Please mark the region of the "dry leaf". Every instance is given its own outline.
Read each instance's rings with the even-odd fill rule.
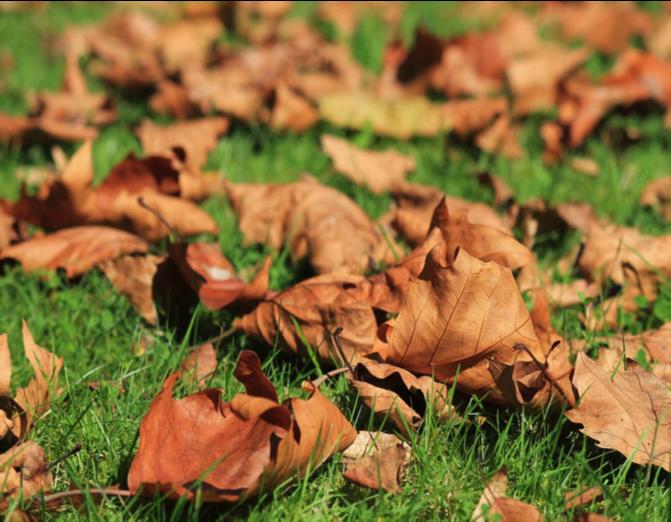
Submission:
[[[68,277],[75,277],[88,271],[98,264],[117,258],[125,254],[137,252],[147,252],[148,244],[141,238],[120,230],[101,226],[83,226],[70,228],[30,239],[18,244],[10,246],[0,251],[0,259],[16,259],[26,271],[30,271],[38,269],[63,269]]]
[[[573,491],[568,492],[564,495],[565,501],[565,510],[570,510],[578,507],[587,505],[604,496],[604,493],[601,487],[595,486],[597,487],[585,488],[579,488]]]
[[[388,346],[383,355],[386,361],[414,372],[431,375],[444,382],[456,381],[459,388],[466,392],[487,395],[490,400],[502,402],[503,396],[487,368],[490,361],[509,366],[518,361],[530,361],[530,352],[538,361],[545,362],[545,355],[510,269],[493,262],[485,263],[473,257],[463,250],[457,252],[452,262],[446,262],[437,247],[430,254],[418,279],[410,283],[406,299],[398,315],[391,323],[391,333],[387,335]],[[529,353],[521,349],[524,345]]]
[[[471,517],[471,522],[485,522],[491,519],[503,522],[542,522],[544,518],[534,506],[506,496],[506,492],[508,484],[507,474],[505,470],[501,470],[496,473],[485,487],[477,505]]]
[[[641,205],[654,207],[660,211],[667,220],[671,219],[671,177],[667,176],[651,181],[644,187],[639,200]]]
[[[608,373],[583,353],[578,353],[573,381],[580,397],[579,405],[565,413],[572,422],[583,425],[581,431],[595,440],[599,447],[617,450],[635,463],[656,465],[671,471],[671,397],[665,384],[651,373],[638,369],[620,372],[611,379]]]
[[[356,147],[345,140],[328,135],[322,135],[321,140],[322,149],[333,161],[335,170],[343,174],[355,183],[365,186],[375,193],[382,193],[392,190],[404,182],[406,173],[415,169],[415,162],[413,158],[391,150],[381,152],[375,151],[366,151]]]
[[[140,445],[129,472],[129,489],[150,495],[160,492],[175,498],[182,496],[193,498],[194,490],[202,487],[202,500],[208,502],[233,501],[255,495],[263,487],[272,487],[293,476],[315,468],[333,453],[344,449],[354,441],[357,433],[336,407],[316,389],[308,385],[310,399],[290,399],[284,404],[278,404],[275,389],[263,372],[257,354],[243,350],[237,365],[235,375],[245,386],[247,393],[238,394],[228,403],[222,401],[221,391],[214,389],[205,390],[179,400],[173,399],[173,389],[180,373],[170,376],[153,402],[140,427]]]
[[[364,404],[381,417],[389,418],[403,434],[407,435],[411,430],[418,427],[429,409],[433,409],[434,413],[438,419],[453,418],[457,416],[450,404],[448,387],[444,384],[438,383],[428,376],[417,377],[404,369],[391,365],[363,360],[356,365],[353,376],[348,374],[348,378],[357,391]]]
[[[401,483],[403,468],[410,462],[412,455],[410,446],[399,439],[394,435],[378,432],[360,431],[355,440],[343,453],[343,457],[346,467],[343,477],[362,486],[377,490],[382,489],[391,493],[399,493],[401,489]]]
[[[13,447],[8,452],[0,454],[0,493],[3,497],[15,498],[22,494],[24,498],[29,498],[40,492],[46,492],[50,489],[52,482],[52,476],[46,464],[44,450],[32,440]]]
[[[329,187],[321,185],[310,176],[300,181],[286,184],[227,184],[228,195],[232,205],[238,216],[238,223],[247,245],[253,243],[265,243],[276,249],[281,248],[285,241],[289,242],[295,258],[300,259],[307,256],[316,272],[321,273],[343,272],[348,273],[362,273],[369,265],[369,258],[378,261],[391,261],[393,257],[388,245],[374,224],[361,208],[345,195]]]

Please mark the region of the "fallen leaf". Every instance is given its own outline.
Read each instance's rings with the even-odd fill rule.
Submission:
[[[501,470],[496,473],[485,487],[483,492],[471,516],[471,522],[485,522],[490,519],[499,520],[503,522],[515,522],[520,521],[541,522],[545,519],[534,506],[506,496],[506,492],[508,485],[507,471]]]
[[[46,492],[50,489],[52,482],[52,476],[46,464],[44,450],[33,441],[28,441],[14,447],[5,453],[0,454],[0,492],[3,496],[3,501],[6,497],[15,498],[21,495],[25,498],[29,498],[40,492]]]
[[[411,430],[418,427],[429,409],[433,410],[436,417],[440,420],[457,417],[450,403],[448,386],[437,382],[428,376],[417,377],[404,369],[391,365],[363,360],[354,367],[354,375],[348,375],[348,379],[357,391],[364,404],[381,417],[390,419],[403,434],[408,435]]]
[[[484,263],[460,248],[450,263],[441,257],[440,248],[435,248],[430,254],[418,279],[410,283],[405,301],[398,315],[391,323],[391,331],[387,336],[388,345],[383,355],[385,361],[417,373],[431,375],[443,382],[456,382],[458,388],[466,392],[486,395],[491,401],[502,402],[503,396],[488,369],[489,360],[506,366],[518,361],[529,361],[532,353],[538,361],[545,362],[545,356],[510,269],[493,262]],[[521,351],[519,346],[525,346],[529,352]]]
[[[183,382],[190,383],[196,386],[204,386],[206,380],[213,376],[217,366],[217,360],[215,351],[212,343],[206,343],[199,346],[194,350],[182,361],[181,368],[182,375],[181,378]]]
[[[671,397],[665,384],[651,373],[638,369],[620,372],[611,379],[608,373],[583,353],[578,353],[573,381],[581,399],[578,406],[566,412],[566,416],[574,423],[583,425],[581,431],[595,440],[599,447],[616,450],[637,464],[652,464],[671,471],[671,442],[669,426],[671,422]]]
[[[84,226],[71,228],[32,238],[21,243],[0,250],[0,259],[16,259],[27,272],[39,269],[63,269],[68,277],[72,278],[87,272],[97,265],[129,253],[138,252],[147,252],[148,244],[142,239],[129,233],[113,228],[98,226]]]
[[[511,232],[509,228],[493,209],[484,204],[468,201],[445,194],[437,188],[409,183],[405,183],[394,191],[393,195],[397,205],[392,222],[393,227],[413,246],[421,244],[425,239],[431,226],[432,217],[437,206],[444,197],[447,204],[451,211],[457,213],[464,209],[468,209],[468,219],[472,224],[487,225],[507,233]]]
[[[346,467],[344,474],[345,478],[359,485],[377,490],[382,489],[391,493],[399,493],[401,489],[401,484],[403,468],[410,462],[412,455],[410,446],[399,439],[394,435],[378,432],[360,431],[355,440],[343,453],[343,457]]]
[[[570,167],[574,170],[580,173],[593,177],[598,176],[599,172],[599,165],[593,160],[589,158],[585,157],[573,157],[569,162]]]
[[[590,504],[604,495],[603,489],[597,486],[596,487],[586,488],[579,488],[573,491],[568,492],[564,495],[565,501],[565,510],[569,510]]]
[[[136,132],[139,138],[145,154],[172,157],[174,148],[181,148],[186,154],[185,164],[191,173],[199,175],[206,162],[208,153],[215,148],[219,136],[227,132],[229,125],[229,120],[223,117],[210,117],[184,122],[180,122],[164,127],[155,124],[149,120],[144,119]]]
[[[653,207],[660,211],[667,220],[671,219],[671,177],[667,176],[651,181],[646,185],[641,193],[639,201],[641,205]]]
[[[197,488],[202,488],[201,500],[208,502],[231,502],[254,495],[264,488],[270,488],[295,475],[317,467],[332,454],[343,450],[354,441],[357,433],[336,407],[316,389],[308,385],[309,399],[291,399],[282,404],[278,403],[274,387],[263,373],[258,357],[254,352],[242,351],[234,374],[245,386],[247,393],[238,394],[228,403],[222,401],[220,390],[208,389],[178,400],[173,398],[173,388],[180,376],[179,372],[169,377],[154,400],[140,427],[140,446],[129,471],[128,482],[131,491],[151,495],[160,492],[174,498],[182,496],[192,499]],[[166,430],[166,424],[180,427]]]
[[[284,184],[258,184],[244,183],[227,185],[228,196],[237,215],[239,227],[243,234],[245,244],[264,243],[275,249],[280,249],[287,240],[295,259],[309,257],[311,264],[317,273],[331,273],[335,272],[362,273],[369,265],[369,258],[378,261],[393,261],[393,256],[387,243],[375,225],[361,208],[345,195],[329,187],[323,186],[309,176],[300,181]]]
[[[290,130],[296,132],[303,132],[312,127],[317,123],[319,118],[317,110],[309,100],[302,96],[291,87],[282,83],[275,88],[275,101],[269,121],[271,127],[275,129],[286,130]]]
[[[415,162],[413,158],[392,150],[380,151],[365,151],[351,144],[345,140],[328,135],[322,135],[321,140],[322,149],[333,161],[335,170],[343,174],[355,183],[365,186],[375,193],[380,194],[391,190],[400,185],[405,179],[406,173],[415,169]]]
[[[584,279],[577,279],[569,283],[552,283],[544,288],[554,306],[565,307],[576,305],[582,303],[584,298],[594,298],[600,296],[600,288],[597,284],[589,282]]]

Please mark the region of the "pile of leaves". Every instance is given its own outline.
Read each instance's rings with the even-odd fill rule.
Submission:
[[[671,469],[671,327],[600,340],[601,348],[558,335],[551,320],[558,309],[594,299],[582,320],[589,328],[617,327],[620,314],[654,301],[671,270],[671,236],[652,236],[601,219],[584,203],[519,202],[501,178],[482,172],[477,180],[494,193],[495,206],[469,201],[408,180],[416,160],[395,150],[366,150],[341,137],[333,128],[360,129],[402,140],[433,135],[459,138],[484,151],[516,159],[525,154],[519,140],[521,122],[546,110],[541,130],[546,162],[562,162],[567,150],[578,149],[610,110],[652,102],[666,110],[671,102],[671,18],[655,19],[631,4],[546,2],[531,11],[507,4],[463,7],[462,16],[484,25],[480,31],[445,39],[419,26],[408,43],[401,38],[401,5],[323,4],[315,13],[318,22],[338,29],[331,39],[305,20],[290,15],[291,2],[228,2],[173,6],[162,23],[148,13],[118,9],[100,24],[67,28],[58,42],[66,64],[62,90],[33,94],[29,115],[0,114],[0,139],[17,147],[38,141],[53,144],[53,169],[40,173],[36,187],[25,185],[17,199],[0,201],[0,258],[29,270],[58,270],[75,282],[85,272],[100,269],[149,325],[170,325],[170,312],[188,318],[192,302],[223,311],[221,327],[270,348],[317,361],[329,373],[303,385],[307,398],[280,400],[255,351],[241,351],[234,374],[246,390],[226,402],[223,390],[204,387],[218,367],[214,345],[195,346],[178,371],[167,378],[139,426],[139,444],[128,475],[126,493],[213,502],[239,502],[310,471],[341,451],[345,478],[360,485],[396,493],[402,489],[402,470],[412,458],[411,438],[428,413],[463,423],[453,393],[475,396],[501,408],[555,409],[600,447],[618,451],[633,463]],[[318,131],[321,146],[336,171],[374,194],[391,194],[392,205],[379,220],[373,220],[352,198],[306,174],[291,183],[237,183],[206,169],[207,157],[232,125],[266,125],[283,132]],[[24,323],[24,348],[36,377],[11,395],[11,365],[6,336],[0,337],[0,510],[13,498],[47,495],[52,480],[44,450],[30,439],[31,429],[60,394],[58,379],[63,360],[36,345]],[[274,255],[248,273],[238,273],[213,239],[218,224],[198,203],[214,196],[229,200],[247,249],[262,244],[309,266],[312,276],[276,291],[268,283]],[[145,96],[153,111],[176,120],[166,126],[144,119],[135,130],[144,155],[129,155],[110,170],[101,184],[94,184],[93,148],[100,128],[116,120],[115,96]],[[373,12],[384,18],[391,35],[377,74],[360,64],[345,45],[358,19]],[[319,391],[320,383],[339,374],[393,433],[358,431],[348,420],[349,415]],[[473,521],[498,513],[506,520],[542,520],[537,508],[505,496],[507,478],[503,470],[491,480],[473,514]],[[551,231],[581,233],[581,245],[558,264],[574,281],[556,284],[552,272],[539,265],[534,247],[537,236]],[[669,215],[671,178],[661,178],[645,188],[640,201]],[[615,60],[613,70],[595,81],[584,68],[593,49]],[[596,164],[587,157],[572,158],[575,169],[595,176]],[[185,383],[203,389],[176,400],[174,388]],[[106,90],[90,92],[82,65]],[[547,26],[558,31],[555,40],[540,38]],[[77,142],[70,158],[58,145]],[[630,47],[631,37],[642,39],[644,50]],[[234,37],[250,45],[228,44],[223,36]]]

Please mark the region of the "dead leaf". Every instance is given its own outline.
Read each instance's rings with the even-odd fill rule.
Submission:
[[[209,117],[177,123],[163,127],[155,124],[145,118],[136,132],[139,138],[145,154],[151,156],[155,155],[170,157],[174,155],[174,149],[182,149],[186,154],[185,165],[192,174],[200,174],[207,160],[207,156],[216,146],[218,137],[227,132],[229,125],[229,120],[223,117]]]
[[[197,386],[204,386],[207,379],[211,378],[215,371],[217,366],[217,362],[216,353],[212,343],[206,343],[199,346],[188,355],[182,362],[181,368],[182,374],[181,378],[183,382]]]
[[[599,447],[616,450],[635,463],[657,465],[668,471],[671,470],[671,442],[669,426],[671,422],[671,397],[665,384],[651,373],[638,369],[620,372],[611,379],[608,373],[583,353],[579,353],[577,357],[573,383],[578,391],[580,399],[579,405],[565,414],[574,423],[583,425],[581,431],[595,440]]]
[[[418,427],[429,409],[433,410],[436,417],[440,420],[458,417],[450,404],[448,387],[444,384],[436,382],[429,376],[417,377],[403,369],[392,365],[363,360],[355,366],[354,375],[348,375],[349,381],[356,389],[364,404],[381,417],[390,419],[403,434],[408,435],[411,430]]]
[[[345,140],[329,135],[322,135],[321,140],[322,149],[333,161],[335,170],[341,173],[354,182],[360,185],[364,185],[376,194],[387,192],[402,184],[405,179],[406,173],[415,169],[415,162],[413,158],[392,150],[380,151],[366,151],[354,146]]]
[[[290,130],[296,132],[303,132],[312,127],[317,123],[319,118],[317,110],[309,100],[302,96],[291,87],[282,83],[275,88],[275,101],[270,118],[270,124],[273,129]]]
[[[4,497],[15,498],[21,495],[25,498],[29,498],[40,492],[46,492],[50,489],[52,482],[52,476],[46,464],[44,450],[32,440],[13,447],[8,452],[0,454],[0,493]]]
[[[553,283],[545,287],[545,289],[553,305],[561,307],[566,307],[576,305],[582,303],[584,298],[594,298],[600,296],[600,288],[597,284],[588,282],[584,279],[577,279],[569,283]]]
[[[641,193],[639,201],[641,205],[653,207],[660,211],[667,220],[671,220],[671,176],[667,176],[651,181],[646,185]]]
[[[342,193],[320,184],[310,176],[299,181],[285,184],[258,184],[244,183],[227,185],[228,196],[238,217],[238,223],[246,245],[254,243],[265,243],[275,249],[280,249],[287,240],[290,244],[292,253],[297,260],[308,256],[315,271],[322,274],[335,272],[362,273],[369,265],[369,258],[378,261],[393,261],[393,256],[388,245],[375,225],[360,207]]]
[[[604,493],[601,487],[595,486],[597,487],[585,488],[579,488],[573,491],[568,492],[564,495],[565,501],[565,510],[569,510],[590,504],[596,500],[603,497]]]
[[[501,520],[501,522],[541,522],[545,519],[534,506],[506,496],[506,492],[508,485],[507,471],[504,468],[496,473],[485,487],[477,505],[472,514],[471,519],[472,522],[485,522],[490,519]]]
[[[483,263],[460,248],[451,263],[440,255],[440,249],[433,249],[418,279],[410,283],[406,299],[398,315],[391,323],[391,333],[387,335],[388,347],[383,356],[386,361],[414,372],[430,375],[443,382],[456,382],[459,389],[469,393],[483,394],[495,402],[503,401],[503,395],[488,370],[489,361],[511,366],[515,361],[530,361],[530,353],[539,361],[544,362],[545,356],[530,318],[510,270],[494,262]],[[530,352],[521,351],[519,346],[525,346]]]
[[[342,453],[346,466],[344,474],[345,478],[359,485],[377,490],[382,489],[391,493],[399,493],[401,489],[401,484],[403,468],[410,462],[412,455],[410,446],[399,439],[394,435],[378,432],[361,431],[357,435],[356,440]]]
[[[30,239],[18,244],[10,246],[0,251],[0,259],[16,259],[26,271],[41,269],[63,269],[69,278],[78,276],[90,270],[95,266],[106,261],[112,260],[126,254],[136,252],[146,252],[148,247],[147,243],[139,237],[117,229],[99,226],[84,226],[70,228]]]
[[[589,176],[594,177],[598,176],[599,172],[599,165],[593,160],[589,158],[585,157],[573,157],[569,162],[570,167],[574,170],[578,172]]]
[[[314,469],[335,452],[342,451],[354,441],[357,433],[336,407],[315,388],[308,386],[311,395],[309,399],[291,399],[283,404],[278,404],[275,389],[263,372],[257,354],[243,350],[236,368],[236,376],[245,386],[247,393],[238,394],[228,404],[222,401],[220,390],[208,389],[178,400],[173,398],[173,389],[180,373],[170,376],[153,402],[140,427],[140,446],[129,471],[128,482],[131,491],[151,495],[160,492],[175,498],[182,496],[193,498],[194,490],[201,487],[203,502],[229,502],[255,495],[262,488],[272,487],[298,473],[303,475],[307,468]],[[166,430],[166,419],[170,420],[167,425],[180,428]]]

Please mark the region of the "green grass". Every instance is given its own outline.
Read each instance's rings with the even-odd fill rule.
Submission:
[[[338,456],[307,477],[236,506],[207,506],[154,499],[107,499],[101,503],[89,498],[80,511],[72,507],[43,515],[46,519],[169,520],[206,518],[265,520],[468,520],[489,476],[503,465],[509,470],[510,495],[536,505],[550,521],[563,518],[563,493],[580,486],[603,486],[606,500],[593,507],[621,520],[669,520],[671,512],[670,478],[665,471],[630,465],[618,454],[597,448],[556,412],[533,413],[493,408],[473,398],[457,397],[465,418],[485,417],[485,423],[438,422],[429,415],[421,431],[413,437],[414,460],[407,472],[403,492],[397,496],[364,490],[344,482]],[[28,274],[10,267],[0,279],[0,331],[8,332],[15,366],[14,385],[25,384],[31,373],[23,356],[20,334],[21,319],[27,319],[38,343],[65,358],[63,377],[65,392],[31,434],[52,461],[79,443],[83,450],[54,467],[55,489],[125,486],[126,475],[137,445],[137,427],[166,376],[177,368],[186,347],[208,338],[232,320],[226,313],[211,314],[197,307],[184,330],[166,323],[150,329],[98,271],[71,282],[55,274]],[[389,196],[376,196],[336,175],[317,141],[322,132],[331,132],[375,148],[395,147],[417,158],[416,182],[435,185],[454,195],[491,203],[493,195],[477,184],[474,174],[488,169],[510,183],[519,201],[542,197],[552,203],[575,200],[590,202],[599,214],[620,224],[635,225],[652,234],[670,233],[671,227],[652,211],[638,207],[639,190],[650,180],[669,173],[671,137],[664,129],[661,113],[642,118],[635,115],[613,114],[576,154],[588,155],[598,162],[601,173],[595,179],[573,171],[565,164],[549,167],[541,162],[540,116],[529,119],[524,130],[525,158],[512,162],[486,154],[448,136],[399,142],[373,137],[369,132],[349,133],[324,125],[306,134],[276,133],[264,127],[235,124],[209,157],[209,166],[234,180],[285,182],[308,172],[349,195],[374,217],[383,214],[389,203]],[[0,13],[0,52],[11,52],[15,66],[0,91],[0,111],[25,112],[24,93],[31,89],[58,89],[63,63],[46,45],[66,24],[101,20],[107,10],[106,6],[72,3],[34,12]],[[211,384],[223,388],[228,399],[241,389],[231,375],[239,350],[250,346],[260,352],[264,366],[282,398],[300,393],[300,382],[317,374],[311,362],[296,360],[238,334],[219,345],[219,368]],[[217,198],[203,204],[220,225],[219,244],[238,270],[257,264],[268,252],[274,256],[270,285],[278,290],[310,274],[304,263],[294,264],[286,251],[270,252],[263,246],[243,248],[235,217],[225,199]],[[94,149],[97,181],[130,151],[141,152],[131,129],[143,117],[154,117],[141,101],[117,100],[122,119],[104,130]],[[13,174],[18,165],[44,166],[49,160],[48,148],[36,146],[21,150],[0,146],[0,191],[2,196],[16,196],[19,185]],[[343,377],[327,382],[324,390],[359,428],[377,428],[381,426],[359,402]],[[449,15],[432,16],[437,6],[424,1],[406,14],[402,35],[407,38],[415,24],[449,20],[448,34],[457,34],[464,29]],[[671,311],[671,289],[665,289],[661,300],[627,326],[633,331],[662,323]],[[581,306],[559,312],[554,318],[560,333],[575,337],[592,338],[577,321]],[[381,42],[364,36],[355,36],[355,53],[373,69],[379,68]],[[541,241],[541,262],[550,266],[575,238],[548,237]],[[634,128],[642,135],[638,143],[624,144],[621,139],[624,129]],[[593,74],[600,74],[610,65],[596,56],[591,64]],[[388,38],[376,21],[365,21],[373,28],[378,38]]]

